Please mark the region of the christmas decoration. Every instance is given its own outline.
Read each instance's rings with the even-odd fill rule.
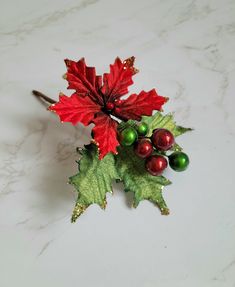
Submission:
[[[188,167],[189,163],[189,159],[187,155],[188,154],[186,154],[182,152],[173,152],[169,157],[169,163],[171,168],[176,171],[183,171]]]
[[[145,158],[151,155],[153,151],[153,147],[150,141],[146,139],[141,139],[139,140],[138,140],[136,144],[134,149],[137,156],[142,157],[140,158]]]
[[[131,127],[127,127],[129,128],[124,129],[120,134],[119,140],[121,144],[121,145],[125,146],[129,146],[133,144],[136,140],[138,136],[136,130]]]
[[[141,136],[145,136],[147,134],[148,130],[148,125],[147,124],[143,122],[144,123],[139,124],[137,130],[138,134]]]
[[[166,158],[164,156],[158,155],[153,155],[147,159],[146,162],[146,168],[150,174],[154,175],[161,175],[166,168],[168,164]]]
[[[174,137],[172,133],[168,130],[164,129],[156,129],[153,133],[151,138],[152,142],[156,149],[165,151],[170,149],[173,146],[174,142]]]
[[[126,192],[134,192],[133,203],[135,208],[143,200],[149,200],[158,206],[162,214],[166,215],[170,213],[162,194],[163,187],[172,183],[163,176],[164,170],[169,166],[176,171],[182,171],[186,169],[189,163],[189,159],[180,146],[175,142],[175,138],[192,129],[176,125],[172,114],[162,115],[162,106],[167,102],[168,98],[161,96],[153,89],[147,92],[142,91],[138,94],[132,94],[126,98],[121,98],[128,93],[129,86],[133,84],[132,78],[138,71],[134,66],[134,56],[122,61],[118,57],[110,67],[110,72],[101,76],[96,74],[95,68],[87,66],[83,57],[80,61],[65,60],[68,72],[63,76],[68,82],[68,89],[75,90],[70,97],[61,93],[57,102],[37,91],[33,91],[33,95],[50,104],[48,109],[56,113],[62,122],[69,122],[75,125],[79,122],[86,126],[92,124],[91,143],[77,149],[80,156],[78,163],[78,173],[69,178],[69,183],[74,186],[78,194],[72,217],[72,223],[92,204],[98,204],[103,210],[106,206],[106,192],[112,192],[112,181],[122,181]]]

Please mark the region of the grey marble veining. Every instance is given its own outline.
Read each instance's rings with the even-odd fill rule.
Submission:
[[[230,287],[235,286],[235,192],[234,186],[235,134],[234,92],[235,88],[235,1],[204,0],[196,1],[183,0],[111,1],[107,0],[9,1],[2,0],[0,15],[0,130],[1,134],[0,151],[0,287],[25,286],[55,286],[59,287],[79,285],[86,287],[123,286]],[[159,93],[170,98],[164,112],[174,112],[177,123],[195,128],[193,133],[183,136],[179,141],[191,158],[191,167],[184,173],[167,172],[167,177],[174,183],[166,189],[164,195],[172,213],[167,217],[161,216],[158,210],[148,202],[141,203],[138,209],[130,209],[130,195],[125,195],[120,184],[115,184],[113,196],[108,195],[106,212],[93,205],[75,225],[69,223],[76,195],[67,183],[69,176],[77,172],[77,159],[76,148],[90,141],[90,128],[63,124],[31,95],[31,89],[38,89],[56,99],[60,91],[70,94],[62,77],[65,71],[64,58],[78,59],[84,55],[89,65],[97,66],[97,72],[104,73],[117,55],[124,58],[135,54],[140,73],[135,77],[131,92],[156,88]]]

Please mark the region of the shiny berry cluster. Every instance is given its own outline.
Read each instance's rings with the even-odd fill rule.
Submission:
[[[146,123],[141,123],[140,125],[133,127],[128,127],[121,131],[119,136],[121,145],[124,146],[129,146],[134,145],[134,150],[136,155],[141,158],[145,160],[145,165],[148,172],[152,175],[157,176],[161,175],[168,165],[168,161],[171,168],[176,171],[182,171],[186,169],[189,163],[189,158],[185,153],[181,152],[174,152],[167,157],[166,152],[174,147],[175,141],[173,134],[168,130],[163,128],[155,129],[151,137],[150,138],[146,137],[148,131],[148,127]]]

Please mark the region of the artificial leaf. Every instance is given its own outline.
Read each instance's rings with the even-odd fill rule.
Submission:
[[[189,131],[190,131],[194,130],[191,128],[187,128],[180,126],[176,125],[174,129],[173,133],[175,137],[179,136]]]
[[[96,76],[96,72],[94,67],[88,67],[85,62],[85,61],[84,57],[77,62],[70,60],[66,59],[65,61],[67,68],[67,72],[65,75],[65,77],[69,84],[67,89],[72,89],[76,90],[77,94],[81,95],[82,96],[88,96],[94,101],[100,104],[103,104],[103,99],[100,93],[99,92],[100,87],[101,89],[102,81],[102,77],[100,76]]]
[[[133,120],[129,120],[127,121],[123,121],[119,123],[118,127],[118,131],[120,132],[126,128],[130,127],[135,128],[137,128],[137,125],[135,121]]]
[[[117,104],[115,109],[114,112],[116,116],[125,120],[131,119],[139,121],[143,115],[147,116],[151,116],[154,110],[161,110],[163,105],[168,99],[164,97],[158,95],[155,89],[150,90],[149,92],[141,91],[139,95],[135,94],[130,95],[127,99],[121,101]]]
[[[118,173],[124,185],[125,191],[130,191],[134,193],[134,207],[137,207],[140,201],[144,200],[148,200],[154,203],[158,206],[161,211],[161,213],[165,215],[169,214],[169,210],[166,204],[162,195],[162,191],[164,186],[169,185],[171,182],[163,176],[153,176],[148,173],[145,168],[144,160],[136,156],[134,152],[132,147],[126,148],[120,147],[118,150],[118,155],[116,158],[116,165]]]
[[[103,76],[103,80],[104,84],[101,90],[104,95],[106,102],[112,102],[115,100],[128,93],[128,87],[133,84],[132,76],[138,71],[133,67],[135,58],[133,57],[129,58],[122,62],[119,57],[117,57],[113,65],[110,65],[110,73],[105,73]]]
[[[177,143],[174,143],[174,144],[170,150],[173,151],[179,152],[183,150]]]
[[[95,125],[94,129],[93,127],[94,140],[98,147],[99,151],[99,159],[102,159],[107,153],[111,152],[115,154],[117,153],[117,149],[116,149],[119,144],[118,140],[117,139],[117,128],[118,124],[116,121],[106,114],[101,112],[101,113],[97,114],[97,115],[93,121]]]
[[[73,185],[78,192],[78,196],[76,204],[73,213],[71,221],[75,222],[78,217],[92,204],[98,204],[103,210],[106,205],[106,193],[108,192],[112,193],[112,187],[111,185],[113,180],[118,180],[119,178],[116,169],[114,156],[110,153],[102,160],[98,160],[98,152],[97,148],[94,144],[90,144],[80,151],[81,155],[81,159],[79,161],[79,170],[78,174],[73,176],[69,178],[69,183]]]
[[[147,136],[151,136],[154,130],[158,128],[164,128],[172,132],[172,134],[176,137],[183,134],[184,133],[193,129],[189,128],[186,128],[176,125],[175,120],[174,122],[173,115],[171,114],[163,115],[159,112],[157,112],[157,113],[150,117],[143,116],[142,118],[142,122],[145,122],[148,126],[148,132]]]
[[[73,95],[69,97],[60,93],[59,102],[56,103],[50,106],[48,109],[55,112],[60,118],[61,122],[70,122],[74,125],[75,125],[79,122],[83,123],[84,125],[88,125],[94,118],[95,113],[99,112],[101,109],[101,107],[95,103],[88,97],[87,96],[83,97],[78,95],[78,94],[74,93]]]

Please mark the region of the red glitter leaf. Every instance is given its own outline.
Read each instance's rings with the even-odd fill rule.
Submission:
[[[155,89],[150,90],[149,92],[141,91],[139,95],[135,94],[130,95],[127,99],[118,102],[116,106],[114,111],[114,115],[124,120],[132,119],[135,120],[141,120],[141,116],[145,115],[146,116],[151,116],[154,110],[160,110],[162,109],[162,105],[169,99],[158,95]]]
[[[59,116],[61,121],[64,122],[70,122],[74,125],[75,125],[79,122],[83,123],[85,125],[89,125],[94,118],[95,114],[101,110],[101,107],[95,103],[87,96],[83,97],[78,95],[75,92],[73,95],[69,97],[60,93],[59,102],[50,106],[49,110],[53,111]]]
[[[96,72],[94,67],[90,67],[86,66],[85,59],[83,58],[77,62],[66,59],[65,61],[67,68],[67,72],[65,76],[65,77],[69,84],[67,89],[72,89],[76,90],[77,94],[90,97],[92,100],[100,104],[103,104],[103,99],[99,92],[100,87],[101,89],[102,81],[102,77],[100,76],[96,76]]]
[[[111,102],[115,100],[128,93],[128,87],[133,84],[132,76],[139,71],[133,67],[135,58],[133,57],[129,58],[122,62],[119,57],[117,57],[113,65],[110,65],[110,73],[104,73],[103,78],[104,84],[101,90],[104,95],[106,102]]]
[[[94,140],[98,147],[99,151],[99,159],[102,159],[107,153],[111,152],[115,154],[117,154],[117,152],[116,148],[119,144],[118,140],[117,139],[117,129],[118,123],[109,116],[101,112],[101,113],[97,114],[96,118],[92,121],[95,125],[95,126],[92,131],[93,131],[94,135]]]

